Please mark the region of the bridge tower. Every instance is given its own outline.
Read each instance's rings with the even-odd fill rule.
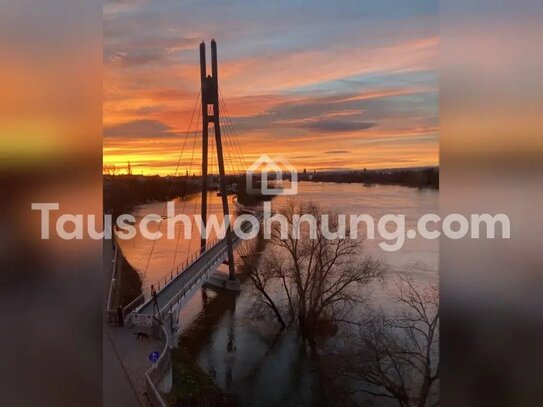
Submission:
[[[207,221],[208,165],[208,134],[209,124],[213,123],[219,170],[220,180],[220,188],[224,218],[226,227],[226,236],[228,257],[229,275],[229,280],[236,280],[235,273],[232,236],[231,231],[229,210],[228,205],[227,186],[224,163],[220,124],[220,118],[218,84],[217,46],[214,38],[211,42],[211,75],[207,75],[206,58],[206,47],[204,41],[200,45],[201,96],[202,108],[202,171],[201,210],[203,225],[205,228]],[[206,236],[201,236],[201,250],[205,252],[206,242]]]

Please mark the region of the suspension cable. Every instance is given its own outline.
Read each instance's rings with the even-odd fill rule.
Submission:
[[[226,109],[222,109],[225,113],[222,119],[225,137],[224,139],[226,148],[229,152],[229,157],[231,161],[231,165],[234,172],[238,172],[240,175],[243,171],[243,164],[237,152],[233,140],[232,131],[228,123],[228,119]],[[219,102],[222,107],[222,104],[219,100]]]
[[[202,93],[198,93],[198,96],[194,106],[188,128],[185,137],[179,158],[177,163],[176,168],[174,175],[170,181],[170,185],[168,194],[167,199],[171,195],[173,187],[174,180],[177,175],[181,161],[185,148],[187,139],[191,129],[196,109]],[[153,239],[151,249],[144,271],[142,278],[142,282],[145,282],[151,259],[153,255],[157,239]],[[164,207],[161,218],[159,222],[157,227],[159,232],[167,207],[167,202],[166,200]]]
[[[241,155],[245,168],[248,168],[246,160],[238,138],[233,124],[230,117],[227,106],[221,91],[219,87],[219,97],[221,102],[222,100],[223,110],[224,110],[226,114],[226,118],[230,125],[231,130],[234,136],[235,141],[238,148],[238,150]]]
[[[190,176],[194,159],[196,147],[196,141],[199,133],[200,115],[200,110],[198,113],[198,118],[196,124],[196,128],[194,134],[194,140],[193,142],[191,158],[189,166],[188,173]],[[179,242],[180,237],[181,233],[181,228],[177,235],[175,250],[173,258],[172,266],[171,271],[172,275],[176,265],[176,261]],[[185,197],[188,186],[188,181],[189,183],[188,176],[185,183]],[[186,200],[183,200],[182,213],[185,214],[185,208]],[[189,252],[190,248],[191,239],[189,242]],[[191,237],[192,235],[192,227],[191,229]],[[190,255],[190,253],[187,254]]]

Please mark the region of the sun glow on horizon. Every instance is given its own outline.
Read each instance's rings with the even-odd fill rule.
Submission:
[[[233,7],[221,6],[222,21],[200,21],[206,9],[203,4],[181,4],[166,1],[160,8],[150,3],[133,4],[128,8],[107,7],[105,11],[104,100],[103,110],[104,140],[103,154],[104,172],[126,173],[129,161],[132,174],[173,175],[177,168],[179,173],[200,173],[201,159],[198,121],[199,65],[198,44],[213,37],[218,41],[219,67],[219,83],[228,114],[233,130],[221,132],[231,146],[224,149],[227,172],[237,172],[245,163],[249,165],[262,154],[284,156],[299,170],[404,168],[437,165],[439,136],[438,123],[437,56],[439,40],[437,33],[437,10],[412,10],[405,4],[405,18],[388,19],[389,9],[376,7],[377,20],[367,17],[365,8],[352,5],[348,12],[361,18],[347,21],[328,12],[326,6],[305,11],[305,18],[292,13],[298,6],[270,5],[274,12],[258,26],[248,25],[241,31],[245,20]],[[178,167],[179,158],[187,132],[190,134]]]

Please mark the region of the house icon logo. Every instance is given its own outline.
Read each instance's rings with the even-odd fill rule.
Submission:
[[[276,159],[272,159],[267,155],[263,153],[248,169],[246,175],[246,186],[248,194],[255,194],[260,193],[263,195],[297,195],[297,170],[291,165],[289,161],[281,157],[273,157]],[[291,179],[291,185],[287,188],[283,188],[283,177],[285,174]],[[254,188],[254,179],[257,174],[261,174],[260,188]],[[272,187],[269,182],[272,178],[274,182]]]

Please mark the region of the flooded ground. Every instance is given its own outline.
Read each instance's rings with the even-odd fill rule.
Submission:
[[[243,406],[283,406],[320,405],[324,399],[320,373],[321,366],[318,358],[301,351],[297,335],[292,332],[280,333],[274,319],[264,319],[256,314],[254,293],[251,281],[244,281],[240,295],[235,296],[206,289],[199,290],[180,313],[181,345],[189,350],[202,369],[212,377],[219,386],[235,394]],[[371,215],[376,219],[385,214],[404,214],[406,218],[406,230],[413,228],[421,214],[438,212],[438,191],[434,190],[380,185],[368,187],[358,184],[302,183],[298,184],[298,200],[317,202],[321,206],[346,215],[363,213]],[[379,248],[380,239],[364,242],[360,256],[371,255],[379,258],[389,266],[385,282],[372,284],[365,290],[374,304],[387,306],[389,301],[388,293],[397,273],[407,273],[420,282],[438,281],[438,240],[406,239],[402,250],[389,254]],[[148,291],[150,284],[156,284],[169,274],[174,264],[183,262],[188,254],[198,249],[199,235],[190,240],[170,241],[163,239],[156,241],[150,261],[148,257],[153,243],[139,237],[121,244],[128,259],[144,276],[144,291]],[[176,213],[199,213],[199,201],[195,198],[176,202]],[[139,208],[135,214],[162,213],[165,203],[153,203]],[[221,214],[220,198],[210,192],[208,199],[211,213]],[[322,344],[323,349],[331,349],[343,340],[340,333]],[[288,197],[276,197],[273,202],[274,210],[286,204]]]

